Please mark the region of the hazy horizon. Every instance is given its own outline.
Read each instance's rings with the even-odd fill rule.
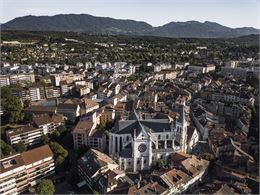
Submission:
[[[252,27],[260,29],[259,19],[260,13],[259,15],[260,2],[257,0],[231,0],[227,1],[223,0],[198,0],[194,1],[190,0],[148,0],[138,0],[126,0],[122,1],[116,0],[76,0],[72,1],[66,0],[58,0],[54,1],[48,0],[41,0],[37,1],[29,0],[25,0],[21,1],[17,0],[3,0],[1,3],[1,23],[5,23],[15,18],[29,15],[40,16],[51,16],[61,14],[87,14],[102,17],[108,17],[118,19],[126,19],[146,22],[154,27],[161,26],[170,22],[175,22],[198,21],[202,23],[206,21],[215,22],[225,26],[233,28],[248,27]]]

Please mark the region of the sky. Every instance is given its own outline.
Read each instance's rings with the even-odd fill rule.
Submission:
[[[0,0],[0,23],[4,23],[15,18],[16,17],[28,15],[45,15],[66,14],[70,13],[79,14],[88,14],[96,16],[100,16],[111,17],[119,19],[131,19],[146,22],[154,26],[160,26],[173,21],[185,21],[196,20],[201,22],[208,21],[216,22],[229,27],[253,27],[260,28],[260,0]]]

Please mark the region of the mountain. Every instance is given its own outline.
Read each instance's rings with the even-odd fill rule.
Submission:
[[[30,16],[19,17],[12,20],[2,25],[2,30],[13,30],[36,31],[60,31],[83,32],[94,33],[131,34],[137,34],[146,30],[150,30],[154,27],[144,22],[139,22],[132,20],[124,20],[116,19],[105,17],[97,17],[85,14],[75,15],[77,14],[69,14],[67,15],[43,16],[34,16],[28,15]]]
[[[30,16],[19,17],[1,25],[2,30],[12,30],[35,31],[40,31],[83,32],[94,34],[110,34],[114,35],[118,34],[123,35],[143,35],[167,37],[184,37],[207,38],[229,38],[249,35],[252,34],[259,34],[259,30],[251,27],[237,28],[231,28],[212,22],[207,21],[203,23],[197,21],[179,22],[171,22],[162,26],[154,27],[147,23],[140,21],[116,19],[107,17],[98,17],[86,14],[60,14],[62,15],[48,16]]]

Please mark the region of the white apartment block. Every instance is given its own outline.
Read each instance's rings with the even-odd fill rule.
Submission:
[[[35,185],[40,182],[41,179],[55,173],[55,168],[53,158],[53,154],[51,150],[48,145],[45,145],[22,153],[21,153],[6,157],[0,160],[0,166],[1,170],[0,175],[0,195],[13,195],[22,193],[28,190],[30,187]]]
[[[29,88],[29,93],[31,102],[32,101],[36,101],[41,99],[40,89],[36,87],[34,88]]]
[[[31,83],[35,83],[35,75],[33,74],[17,74],[15,75],[11,75],[10,78],[10,83],[13,84],[17,83],[18,82],[23,83],[27,82]]]
[[[10,85],[10,81],[9,76],[7,76],[1,75],[0,78],[0,87],[6,86]]]
[[[55,115],[56,118],[59,118],[55,120],[55,122],[47,114],[43,114],[37,116],[33,118],[34,124],[34,126],[30,125],[25,125],[21,127],[20,128],[7,130],[6,133],[7,140],[10,145],[14,145],[20,142],[22,142],[26,145],[31,146],[40,143],[40,140],[41,136],[46,134],[51,133],[59,126],[61,125],[63,119],[61,119],[62,117],[63,116]]]
[[[62,72],[64,73],[57,74],[53,74],[51,75],[53,79],[53,82],[55,86],[60,86],[60,82],[64,81],[65,82],[68,84],[73,83],[75,81],[83,80],[83,74],[78,74],[70,73]]]

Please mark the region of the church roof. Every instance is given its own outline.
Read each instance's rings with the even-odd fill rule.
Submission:
[[[130,135],[134,136],[134,130],[137,137],[143,129],[146,133],[151,132],[159,132],[170,131],[170,123],[168,119],[156,119],[151,120],[133,120],[117,121],[113,133],[120,134],[132,134]]]

